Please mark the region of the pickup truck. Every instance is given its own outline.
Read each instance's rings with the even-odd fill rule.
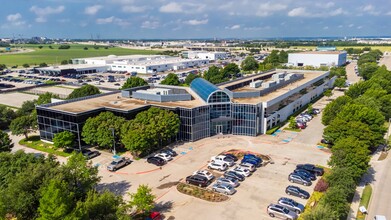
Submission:
[[[113,161],[107,166],[107,170],[111,171],[115,171],[131,163],[132,162],[129,158],[125,157],[121,157],[117,159],[116,159]]]

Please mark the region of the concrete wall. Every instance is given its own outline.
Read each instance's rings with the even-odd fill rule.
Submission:
[[[317,54],[295,53],[290,53],[288,56],[288,64],[290,64],[294,66],[298,66],[299,63],[303,63],[303,66],[312,66],[316,67],[325,66],[340,66],[346,63],[346,53],[338,54]]]

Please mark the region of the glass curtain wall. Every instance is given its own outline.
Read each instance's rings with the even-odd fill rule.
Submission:
[[[256,124],[257,120],[257,108],[255,105],[243,104],[237,104],[233,103],[232,106],[232,114],[233,122],[232,129],[233,129],[232,133],[236,135],[256,136],[257,132]]]

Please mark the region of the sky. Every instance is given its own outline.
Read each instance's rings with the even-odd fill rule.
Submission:
[[[113,39],[183,39],[206,38],[244,38],[301,37],[391,36],[391,0],[383,0],[296,0],[1,0],[0,15],[0,37],[26,38],[36,36],[42,36],[52,38]]]

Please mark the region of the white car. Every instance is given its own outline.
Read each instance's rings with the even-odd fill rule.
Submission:
[[[208,169],[212,169],[220,171],[224,171],[227,170],[228,167],[226,163],[220,162],[216,162],[216,161],[214,162],[210,162],[208,165]]]
[[[211,180],[215,178],[213,174],[206,170],[197,170],[199,171],[195,171],[193,174],[193,175],[197,175],[205,177],[209,180]]]
[[[215,156],[211,158],[211,162],[221,162],[227,164],[227,166],[232,166],[234,165],[234,161],[230,158],[224,155],[217,155],[219,156]]]
[[[256,169],[256,167],[252,164],[244,162],[244,163],[239,164],[239,166],[245,168],[243,169],[247,169],[251,171],[252,172],[254,172]]]
[[[172,160],[173,159],[172,156],[166,153],[158,153],[160,154],[156,154],[155,157],[158,157],[164,159],[166,162]]]
[[[238,166],[233,169],[231,170],[233,171],[240,174],[244,175],[246,177],[250,176],[251,174],[250,170],[242,167],[240,166]]]

